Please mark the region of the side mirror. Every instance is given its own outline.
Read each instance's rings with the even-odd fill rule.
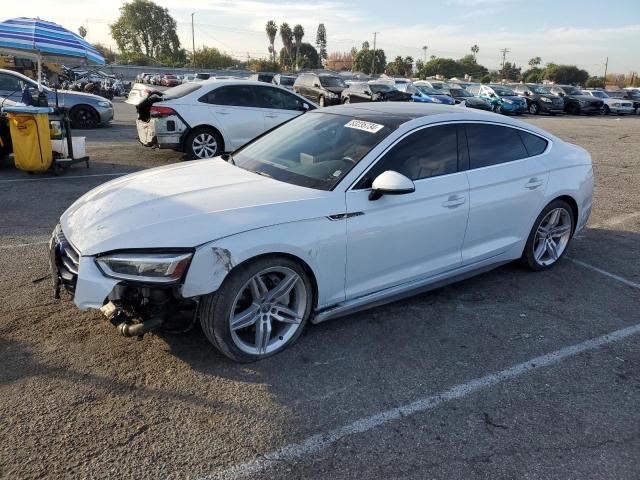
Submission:
[[[372,92],[370,91],[364,91],[364,94],[368,96],[371,96],[372,94]]]
[[[315,83],[314,82],[313,87],[318,88],[322,87],[321,86],[319,83]]]
[[[393,170],[388,170],[379,175],[373,182],[372,186],[372,190],[369,196],[369,200],[376,200],[380,198],[384,195],[399,195],[411,193],[415,192],[415,186],[412,180],[405,176]]]
[[[530,92],[529,91],[525,91],[524,93],[526,96],[530,96]]]
[[[299,108],[299,110],[303,112],[307,112],[310,108],[310,105],[305,102],[301,102],[301,104]]]

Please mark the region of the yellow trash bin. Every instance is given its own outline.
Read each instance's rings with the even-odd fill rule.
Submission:
[[[3,108],[9,120],[14,157],[16,168],[30,172],[44,172],[50,168],[53,156],[50,135],[50,129],[48,115],[53,110],[46,107],[25,107],[14,106]]]

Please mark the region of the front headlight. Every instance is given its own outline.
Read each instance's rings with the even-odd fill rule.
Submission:
[[[552,99],[551,99],[547,97],[541,97],[541,100],[546,103],[552,103]]]
[[[588,102],[585,100],[581,100],[583,99],[579,100],[580,105],[587,105]]]
[[[157,253],[132,253],[115,253],[97,257],[95,261],[101,271],[106,276],[118,279],[154,283],[176,283],[182,278],[188,267],[193,254],[189,252]]]
[[[433,104],[434,103],[441,104],[443,102],[439,99],[437,98],[433,98],[432,96],[431,100]]]
[[[513,100],[505,98],[503,100],[504,102],[509,104],[513,104]]]
[[[98,100],[97,105],[104,108],[111,108],[112,106],[112,104],[110,102],[106,101],[99,101]]]
[[[618,103],[612,103],[611,106],[614,107],[618,107],[621,105]]]

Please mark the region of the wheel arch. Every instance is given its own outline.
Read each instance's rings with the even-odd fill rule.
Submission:
[[[577,201],[570,195],[565,194],[555,198],[550,202],[547,205],[552,202],[557,200],[561,200],[566,202],[571,207],[573,215],[573,219],[572,234],[575,232],[577,224],[579,217],[579,209]]]
[[[84,108],[90,111],[94,114],[97,121],[96,124],[100,126],[101,120],[100,115],[95,107],[87,103],[78,103],[69,108],[69,115],[72,123],[73,121],[73,117],[74,113],[78,111],[79,108]]]
[[[213,125],[207,124],[199,124],[192,127],[183,134],[182,145],[183,150],[187,152],[187,145],[186,143],[191,133],[199,129],[204,130],[211,130],[217,133],[222,141],[221,150],[224,154],[226,143],[225,138],[221,130]]]
[[[229,272],[229,274],[241,267],[255,261],[273,257],[284,257],[300,265],[300,266],[305,272],[307,274],[312,285],[312,292],[313,296],[312,311],[313,311],[317,308],[318,296],[318,285],[315,273],[309,264],[309,263],[299,256],[288,252],[280,251],[274,251],[272,252],[258,254],[249,258],[247,258],[233,267]]]

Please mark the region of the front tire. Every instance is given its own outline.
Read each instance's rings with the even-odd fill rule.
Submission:
[[[540,109],[539,105],[535,102],[531,102],[528,109],[529,113],[533,115],[537,115],[539,113]]]
[[[324,96],[320,96],[318,100],[318,104],[321,108],[325,107],[325,98]]]
[[[186,155],[188,160],[212,158],[222,153],[222,139],[218,132],[211,128],[204,127],[194,129],[188,136],[185,143],[185,149]]]
[[[521,259],[526,266],[535,271],[547,270],[557,263],[564,253],[571,240],[575,223],[573,211],[567,202],[560,200],[555,200],[545,207],[536,220],[530,233]]]
[[[313,303],[313,289],[308,275],[298,263],[286,257],[274,256],[255,260],[239,267],[231,272],[217,291],[204,297],[200,304],[200,321],[204,332],[209,341],[224,355],[237,362],[251,362],[277,354],[295,342],[302,332],[311,314]]]
[[[579,115],[580,113],[580,109],[579,105],[575,104],[576,103],[572,103],[568,105],[566,109],[567,113],[571,115]]]
[[[99,124],[99,115],[92,107],[85,105],[79,105],[71,109],[70,114],[71,126],[75,129],[91,129],[96,128]]]
[[[603,111],[604,115],[609,115],[611,113],[610,109],[608,105],[604,105],[604,109]]]

